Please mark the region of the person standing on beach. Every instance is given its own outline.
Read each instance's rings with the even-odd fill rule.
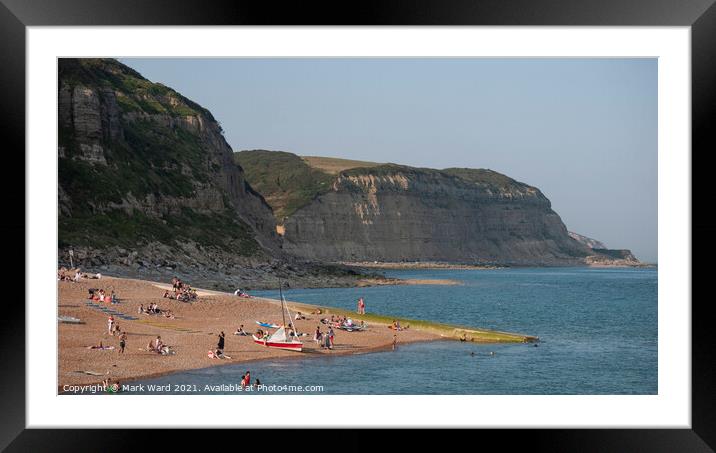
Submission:
[[[362,296],[359,300],[359,314],[365,314],[365,304],[364,299]]]
[[[332,327],[330,327],[328,332],[329,344],[329,349],[332,349],[334,345],[334,332]]]
[[[112,315],[110,315],[108,319],[108,332],[110,335],[114,335],[114,329],[113,331],[114,325],[114,319]]]
[[[397,346],[397,334],[394,334],[393,338],[392,349],[395,350],[396,350]]]
[[[219,337],[217,347],[218,351],[223,354],[223,352],[225,344],[225,335],[223,331],[219,334]]]
[[[119,344],[120,348],[119,353],[123,354],[125,349],[126,343],[126,332],[124,332],[120,335],[120,339]]]

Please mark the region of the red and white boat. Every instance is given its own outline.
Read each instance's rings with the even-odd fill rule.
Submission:
[[[264,339],[255,337],[257,335],[252,335],[254,342],[257,344],[272,348],[296,351],[301,353],[303,344],[302,342],[295,338],[287,338],[286,334],[285,327],[281,327],[275,332]]]
[[[259,338],[255,335],[251,335],[255,343],[266,347],[301,352],[303,343],[297,338],[295,328],[291,331],[295,334],[292,336],[286,334],[285,314],[288,313],[288,320],[292,319],[291,314],[286,303],[281,290],[281,285],[279,285],[280,293],[280,297],[282,308],[282,314],[284,322],[273,334]],[[257,322],[259,325],[266,326],[267,323]]]

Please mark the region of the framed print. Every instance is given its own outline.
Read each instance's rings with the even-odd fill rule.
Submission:
[[[350,16],[290,8],[272,11],[244,3],[217,2],[210,8],[151,5],[3,2],[3,103],[11,172],[25,168],[25,207],[7,210],[6,237],[25,236],[24,253],[6,252],[8,288],[16,288],[17,256],[24,256],[26,303],[9,296],[4,317],[3,445],[14,451],[72,448],[99,442],[126,448],[121,432],[96,428],[513,428],[523,436],[510,442],[561,449],[709,450],[714,444],[712,355],[704,297],[693,297],[693,275],[705,270],[692,261],[693,231],[711,232],[709,220],[692,220],[692,206],[709,193],[705,178],[692,177],[693,159],[706,149],[716,70],[712,65],[716,11],[709,1],[653,7],[644,3],[505,5],[465,2],[399,9],[370,2]],[[709,240],[695,248],[705,256]],[[57,435],[71,427],[77,435]]]

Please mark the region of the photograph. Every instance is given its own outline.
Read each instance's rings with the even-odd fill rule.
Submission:
[[[57,358],[57,396],[80,395],[230,395],[230,401],[249,395],[516,395],[659,395],[659,217],[659,58],[648,57],[118,57],[57,58],[57,257]]]

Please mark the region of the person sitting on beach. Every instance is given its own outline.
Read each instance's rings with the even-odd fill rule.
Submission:
[[[110,296],[110,302],[111,304],[115,304],[119,303],[119,300],[114,290],[112,290]]]
[[[320,308],[318,308],[311,313],[317,315],[323,314],[322,313],[322,312]]]
[[[235,331],[234,335],[247,336],[248,334],[248,333],[244,331],[243,324]]]
[[[82,276],[82,274],[79,268],[78,268],[75,274],[74,278],[74,282],[79,282]]]
[[[157,337],[151,350],[161,354],[164,347],[164,343],[162,341],[160,336],[157,336]]]
[[[302,315],[301,312],[297,312],[297,314],[295,316],[295,320],[307,320],[306,316]]]
[[[175,319],[175,317],[171,310],[166,310],[164,314],[165,317],[171,319]]]
[[[143,304],[139,304],[141,305],[138,308],[138,314],[142,314],[146,312],[145,311]]]

